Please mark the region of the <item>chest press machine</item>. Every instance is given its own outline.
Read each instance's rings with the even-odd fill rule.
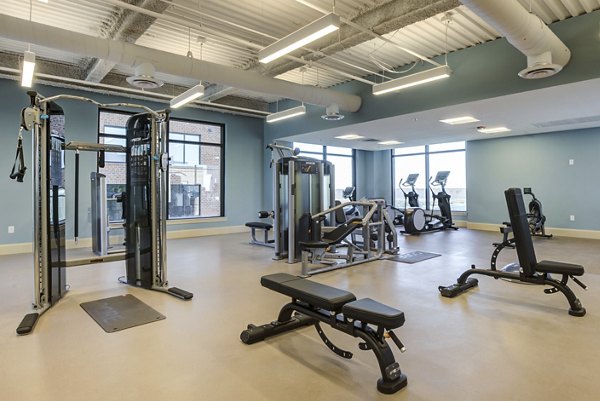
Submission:
[[[21,127],[32,133],[33,189],[33,211],[34,233],[33,243],[34,273],[34,312],[26,315],[16,330],[18,335],[31,334],[40,316],[62,298],[67,293],[66,267],[126,259],[126,282],[131,285],[167,293],[181,299],[190,300],[194,294],[175,287],[168,287],[166,257],[166,222],[167,212],[166,193],[168,156],[166,152],[168,111],[156,112],[144,106],[125,103],[105,105],[84,97],[63,95],[45,98],[34,92],[29,92],[30,106],[23,110]],[[65,143],[65,118],[63,110],[55,101],[65,99],[87,102],[102,107],[127,107],[141,109],[142,113],[134,115],[127,122],[125,150],[127,157],[125,220],[126,248],[124,253],[80,259],[66,260],[66,225],[65,150],[115,151],[110,146],[102,144]],[[76,164],[76,179],[79,170]]]
[[[314,325],[321,339],[329,349],[342,358],[351,359],[353,354],[334,345],[325,334],[319,323],[324,323],[332,328],[362,340],[358,349],[373,351],[377,359],[382,376],[377,382],[377,389],[384,394],[392,394],[407,386],[407,377],[402,372],[386,339],[390,338],[402,353],[406,348],[392,330],[402,326],[405,321],[404,312],[367,298],[357,300],[355,295],[350,292],[284,273],[277,273],[261,277],[262,286],[292,298],[290,303],[283,306],[276,321],[259,326],[249,324],[239,337],[244,344],[252,344],[266,339],[272,336],[292,331],[298,328]]]

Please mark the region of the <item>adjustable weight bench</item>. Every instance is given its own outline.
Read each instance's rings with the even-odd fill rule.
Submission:
[[[251,239],[250,244],[273,247],[274,241],[273,239],[269,239],[269,231],[273,228],[272,224],[260,222],[248,222],[244,224],[251,229]],[[263,241],[256,239],[256,229],[264,231],[264,239]]]
[[[570,304],[569,315],[581,317],[587,312],[568,285],[569,278],[584,289],[588,288],[575,276],[582,276],[584,272],[584,267],[580,265],[545,260],[538,262],[536,257],[522,194],[520,188],[511,188],[505,191],[505,196],[509,213],[514,238],[506,242],[513,242],[516,247],[520,268],[518,274],[495,270],[495,263],[492,263],[492,269],[477,269],[474,265],[460,276],[455,284],[446,287],[442,286],[437,287],[443,297],[454,297],[461,294],[467,290],[478,285],[478,280],[474,278],[469,278],[470,275],[477,274],[498,278],[509,279],[513,281],[550,286],[553,287],[543,290],[547,294],[562,292]],[[562,275],[561,281],[552,278],[550,274]]]
[[[353,293],[284,273],[278,273],[261,277],[261,283],[264,287],[291,297],[291,302],[283,306],[276,321],[258,327],[250,323],[240,336],[243,343],[252,344],[275,335],[291,331],[301,327],[314,325],[319,335],[328,348],[341,357],[351,359],[354,354],[334,346],[321,329],[320,322],[324,323],[337,330],[364,340],[359,345],[360,350],[372,350],[377,358],[382,376],[377,383],[378,391],[391,395],[407,385],[407,378],[402,372],[386,340],[390,337],[401,351],[405,351],[404,346],[392,330],[403,325],[405,320],[403,312],[368,298],[357,300]]]

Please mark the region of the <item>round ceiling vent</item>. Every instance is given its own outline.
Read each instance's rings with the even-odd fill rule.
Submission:
[[[539,79],[548,77],[552,76],[561,71],[563,67],[561,65],[548,63],[546,64],[535,64],[524,69],[517,74],[522,78],[527,79]]]
[[[344,118],[344,115],[342,115],[338,113],[331,113],[329,114],[325,114],[320,117],[323,119],[329,121],[336,121],[340,120]]]
[[[322,115],[321,118],[328,121],[336,121],[340,120],[344,118],[344,115],[340,114],[339,110],[339,106],[336,104],[332,104],[326,107],[326,114]]]
[[[126,79],[129,84],[136,87],[143,89],[154,89],[163,86],[164,82],[155,78],[156,77],[141,75],[134,76],[128,77]]]
[[[154,77],[155,69],[153,65],[149,63],[142,63],[135,68],[135,75],[126,78],[127,82],[131,85],[143,89],[154,89],[163,86],[164,82]]]

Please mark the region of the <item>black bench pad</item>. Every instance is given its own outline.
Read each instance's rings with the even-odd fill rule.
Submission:
[[[270,230],[273,228],[272,224],[260,222],[249,222],[245,223],[245,226],[252,228],[264,229],[265,230]]]
[[[369,298],[366,298],[345,304],[342,308],[342,312],[346,318],[360,321],[364,323],[376,325],[390,330],[402,326],[406,320],[403,312],[389,306],[380,303]]]
[[[317,307],[331,311],[339,312],[344,304],[356,300],[356,297],[350,292],[332,287],[285,273],[277,273],[264,276],[261,279],[261,285],[272,290],[283,294]]]
[[[330,243],[323,241],[299,241],[298,244],[301,248],[313,249],[315,248],[319,249],[320,248],[328,248],[330,245]]]
[[[553,261],[549,261],[543,260],[535,265],[535,269],[537,272],[546,273],[564,274],[576,276],[580,276],[584,274],[584,267],[580,265],[573,264]]]

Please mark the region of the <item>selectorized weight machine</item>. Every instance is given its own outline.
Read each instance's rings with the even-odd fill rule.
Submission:
[[[40,316],[63,297],[67,293],[66,268],[72,266],[126,259],[126,282],[131,285],[164,292],[184,300],[192,299],[193,294],[175,287],[168,287],[167,276],[166,222],[167,214],[166,196],[168,156],[167,151],[167,123],[169,116],[169,110],[157,112],[143,106],[125,103],[105,105],[84,97],[61,95],[45,98],[34,92],[29,92],[30,106],[22,110],[21,128],[32,132],[33,188],[34,203],[33,208],[34,233],[33,244],[34,270],[34,312],[26,315],[17,329],[17,334],[30,334]],[[127,176],[125,210],[126,252],[71,261],[66,259],[66,235],[65,150],[112,151],[125,151],[127,155]],[[126,147],[120,150],[104,144],[65,143],[65,118],[63,109],[54,101],[68,99],[92,103],[100,107],[125,107],[141,109],[142,113],[132,116],[127,123]]]
[[[274,193],[273,194],[273,219],[275,259],[287,259],[288,263],[295,263],[301,260],[301,248],[297,242],[309,240],[310,222],[310,216],[334,207],[335,197],[334,174],[334,167],[331,162],[310,158],[298,156],[299,152],[291,148],[275,144],[270,144],[266,147],[278,155],[277,159],[272,160]],[[334,214],[330,212],[329,225],[334,221]]]

